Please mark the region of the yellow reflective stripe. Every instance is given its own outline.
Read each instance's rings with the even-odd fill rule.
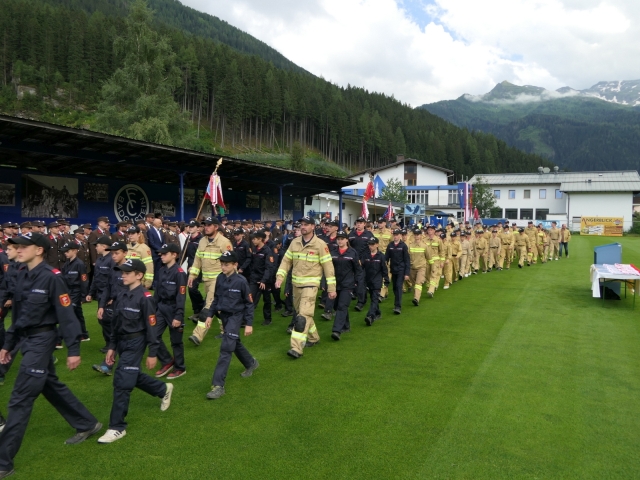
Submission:
[[[193,267],[192,267],[190,271],[190,275],[193,275],[198,276],[200,272],[200,269]]]
[[[152,263],[152,259],[149,255],[148,257],[145,257],[141,259],[142,262],[146,264],[148,263]]]
[[[316,332],[317,330],[316,326],[314,325],[309,328],[308,333],[312,334]]]
[[[197,251],[196,254],[198,257],[208,259],[219,259],[222,255],[222,253],[218,252],[211,253],[209,252],[201,251]]]
[[[422,253],[426,250],[423,248],[416,248],[412,247],[411,249],[410,247],[410,252],[415,253],[415,252]]]
[[[329,261],[331,261],[331,255],[329,254],[326,255],[320,258],[320,263],[325,263]]]
[[[415,285],[415,289],[422,290],[423,288],[421,284],[415,284],[414,287]]]
[[[428,262],[429,264],[433,264],[435,260],[434,259],[430,259]]]
[[[289,250],[287,250],[286,254],[285,252],[285,257],[290,258],[288,259],[293,259],[293,255],[291,251]]]
[[[303,284],[308,283],[313,283],[319,285],[321,280],[321,277],[317,277],[297,276],[293,275],[291,280],[295,283]]]
[[[153,280],[154,276],[154,274],[152,273],[146,273],[144,276],[145,279]]]
[[[301,332],[298,332],[294,330],[292,330],[291,334],[291,338],[294,339],[304,342],[307,338],[307,335]]]
[[[279,269],[278,268],[276,275],[276,276],[280,276],[285,277],[287,276],[287,272],[285,270]]]
[[[326,280],[327,284],[336,284],[336,278],[334,277],[327,277]]]
[[[204,272],[203,270],[202,274],[203,278],[210,279],[217,278],[221,272]]]

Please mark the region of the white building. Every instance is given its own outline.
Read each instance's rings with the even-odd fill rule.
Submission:
[[[478,174],[469,181],[473,184],[481,177],[493,190],[497,206],[502,209],[501,217],[516,221],[520,225],[524,225],[530,220],[555,220],[561,223],[566,223],[572,231],[580,228],[580,217],[587,216],[624,217],[624,231],[631,229],[634,206],[634,193],[640,192],[640,177],[637,171],[573,172],[559,172],[555,166],[554,171],[540,167],[538,173],[504,174]]]

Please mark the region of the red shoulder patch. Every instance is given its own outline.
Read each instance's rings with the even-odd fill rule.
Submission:
[[[233,250],[232,249],[232,248],[230,244],[226,246],[227,251]]]
[[[61,271],[57,269],[53,268],[55,269],[50,270],[55,274],[57,275],[61,274]]]
[[[180,266],[178,269],[178,272],[183,273],[184,273],[184,271]]]
[[[3,268],[5,272],[8,271],[9,265],[10,264],[5,264],[3,267]]]
[[[82,274],[81,276],[81,280],[84,282],[85,280],[86,282],[88,278],[86,274]]]
[[[327,247],[325,247],[325,252],[328,253],[329,252],[329,248]]]
[[[181,286],[180,289],[180,294],[183,295],[186,293],[186,286]]]
[[[156,315],[149,315],[148,319],[149,323],[151,326],[155,326],[156,324]]]
[[[149,292],[147,291],[144,293],[145,297],[150,297],[154,296]]]
[[[71,305],[71,301],[69,295],[67,294],[62,294],[64,295],[60,295],[59,298],[60,302],[63,307],[68,307]]]
[[[248,297],[251,303],[252,302],[253,304],[253,298],[251,292],[250,294],[249,292]]]

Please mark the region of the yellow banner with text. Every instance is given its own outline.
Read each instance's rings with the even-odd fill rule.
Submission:
[[[624,221],[623,217],[581,217],[581,227],[580,229],[581,235],[617,236],[623,236],[623,227]]]

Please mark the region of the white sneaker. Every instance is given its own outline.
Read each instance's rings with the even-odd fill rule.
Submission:
[[[161,411],[165,411],[170,407],[171,401],[172,392],[175,386],[171,383],[167,383],[167,389],[160,406]]]
[[[446,285],[442,288],[445,289],[449,289],[449,285]]]
[[[111,429],[108,429],[103,436],[98,439],[98,443],[105,444],[112,443],[120,439],[126,435],[126,430],[120,431],[115,430]]]

